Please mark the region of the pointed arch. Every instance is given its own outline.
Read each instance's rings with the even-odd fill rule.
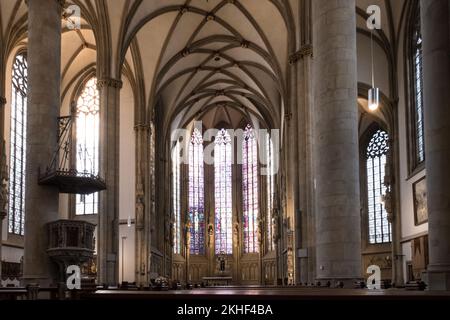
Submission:
[[[205,223],[204,200],[204,171],[203,148],[203,141],[201,133],[197,128],[194,128],[189,145],[189,193],[188,197],[189,205],[190,235],[191,235],[190,248],[190,254],[197,255],[203,255],[205,252]]]
[[[26,166],[26,136],[27,104],[27,91],[28,87],[27,83],[28,73],[28,69],[26,52],[19,52],[14,59],[12,73],[11,115],[10,146],[9,193],[9,207],[8,232],[14,234],[24,236],[25,207],[25,188]]]
[[[258,154],[257,142],[253,128],[248,124],[245,128],[243,137],[242,148],[242,179],[243,201],[243,225],[244,253],[258,253],[259,251],[258,229],[259,221],[259,211],[258,166]]]
[[[215,137],[214,159],[215,195],[215,254],[232,254],[232,205],[233,201],[232,196],[232,165],[233,161],[232,156],[232,147],[231,138],[226,129],[221,129]]]
[[[407,104],[408,102],[407,113],[408,153],[409,171],[410,174],[424,168],[425,158],[425,143],[424,120],[423,97],[423,72],[422,49],[422,38],[420,12],[420,1],[411,1],[406,28],[405,46],[406,52],[406,80]]]
[[[75,132],[76,158],[75,160],[77,172],[87,172],[93,174],[98,174],[99,170],[99,146],[100,120],[99,111],[100,113],[99,94],[97,84],[97,78],[92,76],[85,83],[77,99],[75,110],[73,110],[75,118]],[[75,215],[82,215],[97,214],[99,209],[99,193],[95,193],[87,195],[76,195],[75,206]]]
[[[369,241],[370,244],[375,244],[390,243],[392,240],[392,234],[391,225],[388,219],[388,214],[383,203],[382,198],[386,193],[386,186],[384,185],[385,171],[388,157],[387,156],[389,149],[389,136],[383,129],[378,129],[373,133],[365,150],[366,154],[367,190],[368,215]]]

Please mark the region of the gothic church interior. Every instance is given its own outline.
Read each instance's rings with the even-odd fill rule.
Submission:
[[[354,288],[355,283],[364,286],[372,272],[379,274],[378,286],[384,290],[450,290],[450,115],[450,1],[444,0],[31,0],[0,0],[0,135],[1,147],[0,248],[1,289],[23,288],[32,283],[41,289],[53,287],[66,280],[68,266],[79,266],[84,287],[150,289],[155,286],[183,287],[321,287]],[[381,22],[379,28],[368,28],[373,4]]]

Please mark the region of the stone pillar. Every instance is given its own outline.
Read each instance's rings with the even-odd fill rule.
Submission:
[[[1,204],[2,206],[0,209],[0,278],[1,280],[2,272],[2,267],[1,263],[2,259],[2,248],[3,226],[3,222],[7,215],[6,209],[2,209],[7,207],[5,202],[0,202],[0,206]],[[5,183],[3,177],[0,178],[2,183]]]
[[[8,176],[8,170],[5,150],[4,129],[4,107],[6,103],[6,99],[0,95],[0,143],[1,147],[0,152],[0,199],[0,279],[2,274],[2,268],[1,264],[2,258],[2,252],[3,222],[7,214],[8,192],[8,182],[7,184]],[[0,77],[1,80],[1,74]]]
[[[119,264],[118,259],[119,237],[119,126],[119,122],[120,90],[123,83],[119,80],[108,78],[104,78],[97,81],[100,99],[100,153],[99,157],[100,171],[100,176],[106,180],[107,190],[100,192],[99,224],[98,227],[98,263],[99,267],[98,278],[99,283],[110,285],[117,285],[119,280]]]
[[[312,0],[300,0],[298,11],[301,23],[299,38],[300,48],[295,54],[291,56],[291,63],[296,64],[297,74],[297,79],[296,90],[298,105],[298,114],[297,119],[299,126],[298,151],[299,155],[298,169],[299,190],[301,191],[299,195],[299,209],[297,226],[298,240],[298,248],[301,249],[301,255],[297,258],[299,266],[298,278],[297,282],[304,283],[313,283],[315,279],[315,250],[314,239],[315,235],[314,214],[314,196],[313,187],[314,171],[313,167],[314,163],[313,152],[314,141],[313,140],[314,107],[313,94],[313,85],[312,81],[313,75],[312,23],[311,18]]]
[[[148,270],[150,269],[149,262],[149,257],[151,249],[150,244],[150,200],[145,196],[149,191],[149,181],[150,177],[149,170],[149,166],[150,166],[148,153],[150,146],[150,126],[144,125],[138,125],[135,127],[136,139],[136,144],[137,148],[136,153],[136,220],[135,228],[136,234],[136,280],[138,285],[148,285],[149,279]]]
[[[317,280],[322,280],[341,281],[346,284],[361,278],[361,247],[358,130],[356,55],[356,25],[355,0],[312,0],[313,41],[315,69],[314,73],[315,125],[315,165],[316,219],[316,242]]]
[[[42,286],[51,284],[57,277],[46,251],[47,247],[47,223],[58,219],[59,191],[56,187],[41,186],[37,184],[39,170],[44,171],[51,161],[57,145],[58,119],[60,112],[61,33],[61,2],[56,0],[49,1],[33,0],[28,0],[28,94],[26,176],[25,213],[24,282],[29,283],[38,283]]]
[[[290,59],[292,67],[288,69],[289,82],[292,87],[289,94],[284,116],[284,139],[286,142],[283,148],[285,154],[284,163],[286,176],[285,174],[286,201],[283,218],[285,219],[286,245],[282,250],[286,250],[286,255],[287,259],[286,264],[286,275],[284,276],[291,285],[296,283],[298,276],[297,250],[299,243],[299,232],[300,221],[298,212],[300,211],[299,202],[299,151],[297,143],[288,143],[299,140],[299,123],[298,119],[300,115],[297,98],[298,98],[296,87],[298,86],[297,67],[293,62],[291,56]]]
[[[450,10],[450,4],[448,0],[421,0],[421,18],[423,42],[423,69],[425,124],[426,155],[427,192],[429,219],[429,256],[428,277],[430,290],[450,290],[450,166],[450,146],[449,142],[450,134]]]
[[[4,114],[5,110],[4,109],[7,102],[6,98],[1,95],[0,96],[0,138],[2,142],[4,139]],[[0,76],[0,81],[3,81],[1,74]],[[0,86],[1,88],[1,83]]]
[[[6,211],[0,211],[0,278],[1,280],[2,272],[2,263],[1,265],[2,258],[1,260],[2,254],[2,240],[1,240],[3,235],[2,231],[3,227],[3,222],[6,216],[7,216]]]
[[[155,126],[153,120],[149,125],[149,130],[150,134],[148,142],[148,157],[149,161],[147,181],[148,186],[146,196],[147,210],[146,211],[147,219],[150,223],[146,223],[145,228],[145,232],[148,238],[148,242],[149,250],[147,258],[147,283],[150,279],[150,275],[152,263],[152,247],[154,247],[154,230],[155,226],[151,222],[155,220],[153,220],[156,215],[156,175],[155,171],[156,159],[156,147]]]
[[[299,199],[298,195],[299,191],[298,166],[296,165],[299,161],[298,154],[298,145],[295,143],[286,143],[284,149],[286,153],[285,163],[286,177],[286,198],[285,217],[286,221],[285,225],[286,229],[287,241],[285,249],[287,257],[287,265],[286,276],[290,285],[294,285],[297,279],[296,267],[298,267],[296,262],[297,234],[296,235],[298,221]],[[291,96],[291,113],[286,114],[285,117],[286,142],[298,140],[298,113],[296,92],[292,89]],[[290,73],[292,83],[296,83],[296,78],[295,69]]]

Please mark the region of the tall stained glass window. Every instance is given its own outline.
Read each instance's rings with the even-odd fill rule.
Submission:
[[[27,62],[25,54],[18,54],[14,61],[12,73],[12,88],[11,111],[10,151],[9,184],[9,209],[8,232],[19,235],[24,235],[25,177],[26,155],[26,134],[27,100]]]
[[[180,172],[181,157],[180,156],[180,145],[178,141],[173,149],[172,160],[172,199],[173,205],[174,227],[174,232],[173,236],[174,250],[173,248],[175,254],[181,254],[181,196],[180,183],[181,179]]]
[[[267,170],[268,168],[267,177],[267,221],[266,225],[267,229],[267,247],[268,251],[274,251],[273,226],[273,218],[272,213],[274,209],[274,195],[275,173],[274,164],[273,143],[271,138],[269,134],[267,134],[266,139],[267,164]]]
[[[242,155],[243,159],[242,166],[242,179],[243,201],[243,221],[244,243],[244,253],[255,253],[259,252],[258,233],[259,204],[258,197],[258,174],[257,143],[253,128],[248,124],[244,131],[242,150]]]
[[[231,138],[228,132],[224,129],[220,130],[215,138],[214,157],[215,181],[215,254],[232,254],[232,161],[232,149]]]
[[[76,114],[76,137],[77,149],[76,168],[79,173],[87,172],[86,173],[98,174],[99,166],[98,160],[99,156],[99,95],[97,87],[97,79],[94,77],[87,81],[77,101]],[[98,214],[98,192],[87,195],[76,195],[76,215]]]
[[[190,230],[191,237],[190,240],[190,254],[197,255],[204,254],[205,228],[204,203],[204,172],[203,149],[203,142],[201,134],[199,130],[195,128],[192,135],[189,147],[189,217],[191,225]]]
[[[424,125],[423,93],[423,69],[422,38],[420,22],[420,10],[417,10],[416,21],[413,39],[413,64],[414,68],[413,73],[415,114],[414,118],[415,138],[415,148],[416,164],[422,163],[425,159],[425,148]]]
[[[387,160],[387,153],[389,149],[388,142],[389,138],[387,133],[379,129],[372,137],[368,146],[366,155],[367,157],[367,176],[368,198],[368,213],[369,235],[369,242],[372,244],[386,243],[391,242],[391,226],[388,220],[387,213],[382,203],[381,198],[386,192],[386,188],[383,183],[385,174],[385,167]]]

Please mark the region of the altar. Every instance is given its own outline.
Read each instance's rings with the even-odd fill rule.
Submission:
[[[216,276],[214,277],[203,277],[202,279],[206,286],[222,286],[226,285],[227,286],[231,283],[232,279],[232,277],[230,276]]]

